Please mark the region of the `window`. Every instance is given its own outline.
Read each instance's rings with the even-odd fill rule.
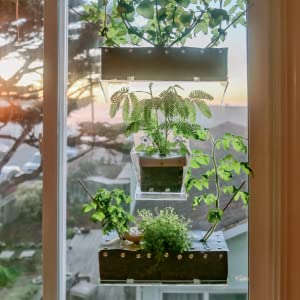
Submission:
[[[89,196],[78,183],[80,179],[92,194],[99,188],[105,188],[110,190],[117,187],[123,189],[132,196],[133,200],[128,210],[135,215],[139,209],[147,208],[152,210],[156,207],[174,206],[178,212],[191,219],[194,228],[209,228],[203,214],[200,225],[198,219],[199,213],[203,212],[203,205],[196,211],[192,210],[192,194],[187,201],[158,201],[136,200],[135,193],[136,181],[132,166],[130,153],[134,140],[125,136],[121,112],[113,119],[109,117],[110,98],[114,92],[125,86],[133,90],[146,90],[149,83],[136,81],[131,82],[109,81],[101,81],[99,72],[101,55],[95,30],[86,23],[81,20],[80,15],[84,13],[81,3],[70,3],[69,14],[69,74],[67,136],[68,175],[67,220],[67,293],[75,297],[80,289],[84,290],[84,284],[88,282],[87,294],[91,293],[89,297],[95,298],[102,293],[106,293],[112,297],[115,293],[124,295],[126,288],[111,286],[99,286],[98,255],[97,251],[101,246],[101,234],[99,226],[91,224],[88,218],[81,213],[81,206],[89,200]],[[186,93],[199,87],[213,95],[215,99],[210,105],[213,115],[212,119],[200,118],[204,125],[211,128],[217,136],[230,131],[247,139],[248,133],[246,41],[246,28],[239,26],[228,37],[224,46],[229,47],[229,85],[225,82],[180,82]],[[248,287],[248,241],[247,230],[248,210],[240,203],[234,203],[224,220],[221,229],[225,230],[229,249],[229,287],[238,290],[242,289],[246,294]],[[157,94],[171,84],[167,82],[154,82],[153,91]],[[195,42],[188,42],[188,46],[202,47],[207,40]],[[144,291],[144,295],[155,291],[156,287],[151,290]],[[68,151],[76,152],[73,158],[69,156]],[[197,297],[201,299],[201,294],[194,294],[189,297]],[[187,298],[190,293],[187,289]]]
[[[43,77],[43,1],[35,0],[26,0],[22,1],[0,1],[0,299],[31,299],[40,297],[42,290],[42,191],[43,187],[41,167],[43,123]]]

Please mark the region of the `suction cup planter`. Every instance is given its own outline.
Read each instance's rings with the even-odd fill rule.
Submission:
[[[168,200],[185,200],[187,198],[184,185],[184,180],[189,160],[189,156],[184,156],[175,152],[166,157],[154,156],[148,156],[143,153],[137,152],[133,149],[131,152],[131,156],[135,171],[137,180],[136,197],[137,200]]]
[[[211,48],[205,49],[188,47],[176,48],[161,48],[157,47],[139,48],[122,48],[101,48],[101,80],[129,80],[152,81],[227,81],[227,70],[228,48]]]
[[[125,248],[109,246],[99,250],[99,265],[100,281],[103,283],[108,282],[113,283],[128,282],[145,283],[149,282],[174,283],[218,283],[222,284],[227,283],[228,271],[228,249],[222,232],[215,232],[207,243],[202,243],[196,240],[199,236],[203,236],[205,232],[200,232],[193,243],[193,248],[183,253],[165,253],[158,257],[152,253],[148,253],[142,250],[132,251]]]

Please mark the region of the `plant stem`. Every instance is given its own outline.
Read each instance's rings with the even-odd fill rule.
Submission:
[[[225,28],[223,31],[223,33],[225,32],[233,25],[244,15],[245,15],[247,11],[248,11],[251,6],[250,5],[239,15],[226,27]],[[221,33],[219,32],[218,36],[209,43],[205,48],[211,48],[216,45],[216,44],[220,38],[221,37]]]
[[[245,184],[246,182],[247,181],[243,181],[241,185],[239,187],[235,193],[228,202],[223,209],[223,211],[224,213],[234,199],[237,194],[242,188]]]
[[[213,225],[212,225],[205,235],[201,240],[201,242],[205,243],[213,233],[215,230],[218,224],[218,222],[217,222]]]
[[[213,233],[214,232],[216,228],[219,223],[220,222],[216,222],[216,223],[212,225],[205,235],[201,240],[201,242],[206,242]],[[243,182],[239,187],[231,198],[222,210],[223,212],[223,214],[232,202],[237,194],[242,188],[246,182],[247,181],[243,181]]]
[[[193,25],[179,37],[168,46],[169,47],[171,47],[181,40],[186,36],[191,33],[197,24],[201,22],[201,19],[204,13],[204,11],[202,11],[202,13],[196,18],[195,19]]]
[[[120,15],[125,26],[128,32],[132,31],[133,33],[151,45],[156,46],[155,44],[143,36],[143,34],[141,34],[134,29],[128,21],[128,24],[126,20],[123,15],[124,14],[120,14]]]
[[[83,188],[87,193],[92,200],[94,201],[95,200],[93,196],[89,191],[85,185],[83,184],[81,180],[78,180],[78,182]]]
[[[212,135],[209,133],[212,145],[212,156],[213,164],[215,172],[215,182],[217,195],[216,198],[216,209],[219,209],[220,190],[220,186],[218,172],[217,164],[216,159],[216,154],[215,152],[217,143],[220,141],[218,139],[215,143],[215,141]]]
[[[155,1],[156,17],[156,19],[158,27],[159,39],[158,41],[159,45],[163,44],[162,41],[162,37],[160,23],[158,19],[158,1],[156,0]]]

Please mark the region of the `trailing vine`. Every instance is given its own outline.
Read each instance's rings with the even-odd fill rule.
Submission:
[[[221,221],[226,210],[233,201],[241,200],[247,207],[249,199],[249,193],[243,190],[245,181],[238,187],[233,184],[234,175],[240,176],[243,173],[248,176],[252,171],[247,161],[240,161],[229,153],[217,160],[216,152],[222,148],[226,153],[233,149],[236,152],[247,153],[247,147],[244,141],[243,137],[227,133],[223,136],[215,140],[211,132],[207,129],[200,129],[195,140],[208,141],[211,145],[211,153],[205,153],[201,150],[193,150],[190,164],[190,168],[187,174],[186,181],[186,187],[188,192],[195,188],[201,194],[193,198],[193,208],[198,207],[203,201],[209,208],[207,218],[208,222],[213,224],[202,239],[205,243],[215,230],[217,226]],[[220,200],[222,196],[225,197],[230,194],[231,198],[223,208],[220,207]],[[202,171],[198,177],[194,175],[193,169],[199,169]],[[211,184],[214,184],[213,192],[209,193],[207,191],[211,188]]]

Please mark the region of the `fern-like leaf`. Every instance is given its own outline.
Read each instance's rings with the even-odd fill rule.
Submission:
[[[130,122],[127,126],[125,130],[126,131],[126,135],[128,136],[134,133],[136,133],[141,130],[143,129],[142,126],[143,125],[141,121],[139,120],[131,122]]]
[[[208,118],[211,118],[212,116],[211,110],[210,109],[206,102],[203,100],[201,100],[197,99],[192,102],[198,107],[199,111],[201,111],[202,114]]]
[[[123,115],[123,119],[124,121],[128,121],[129,117],[129,113],[130,107],[129,99],[128,97],[124,100],[122,110]]]
[[[210,101],[214,99],[215,98],[211,95],[201,90],[195,90],[190,93],[189,98],[194,99],[206,100],[210,100]]]

